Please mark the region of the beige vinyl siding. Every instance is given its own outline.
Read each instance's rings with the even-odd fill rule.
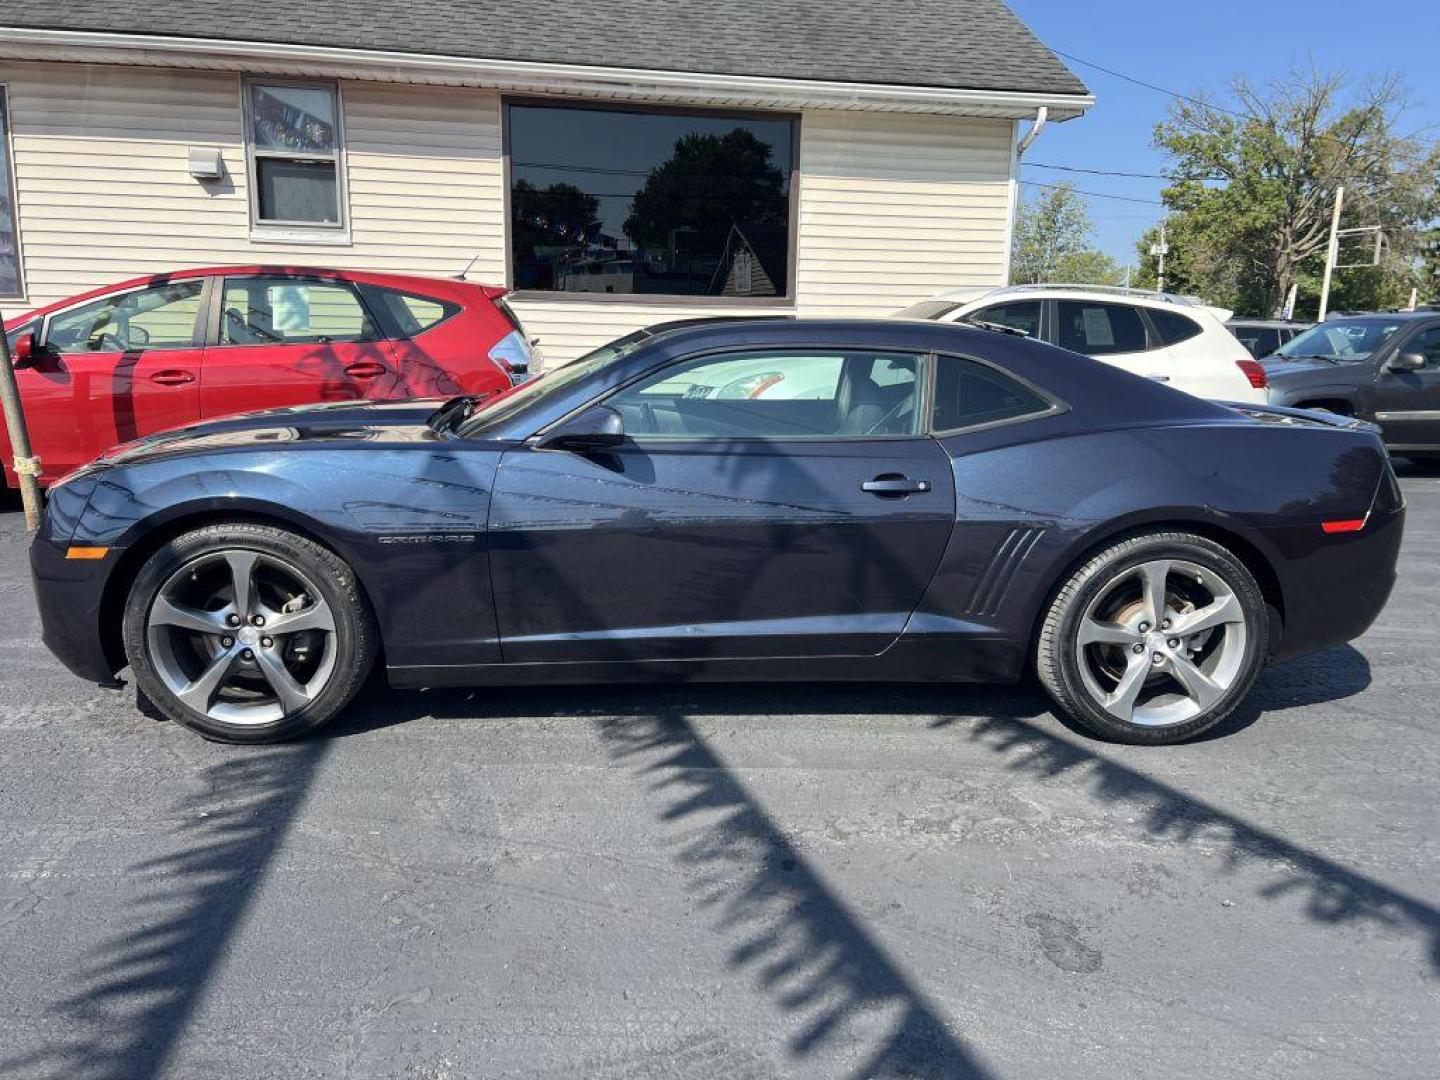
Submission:
[[[800,160],[802,174],[797,291],[801,315],[879,317],[945,289],[1004,284],[1008,237],[1012,125],[1009,121],[849,112],[806,112]]]
[[[251,230],[243,133],[242,75],[230,72],[4,61],[0,80],[9,85],[21,239],[29,303],[7,303],[10,314],[140,274],[216,264],[322,265],[451,276],[477,256],[471,280],[504,283],[506,222],[499,95],[480,89],[342,81],[349,242],[261,241]],[[658,321],[721,314],[880,316],[948,288],[1003,284],[1008,233],[1012,131],[1011,121],[893,113],[811,110],[801,116],[794,298],[790,303],[754,305],[521,298],[513,305],[551,364],[564,363],[613,338]],[[191,146],[220,148],[227,176],[205,184],[187,174]]]
[[[18,204],[29,304],[8,303],[10,313],[141,274],[204,265],[253,263],[337,266],[452,276],[479,254],[471,277],[485,281],[503,280],[503,189],[497,94],[483,90],[342,82],[351,240],[347,243],[264,242],[252,238],[241,110],[241,77],[234,73],[72,65],[0,63],[0,78],[10,89]],[[222,182],[202,183],[187,174],[190,146],[221,148],[226,174]]]

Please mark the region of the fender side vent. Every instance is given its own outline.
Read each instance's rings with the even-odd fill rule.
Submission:
[[[993,616],[997,614],[1015,574],[1045,533],[1047,529],[1035,527],[1015,528],[1001,541],[978,579],[966,613],[984,616]]]

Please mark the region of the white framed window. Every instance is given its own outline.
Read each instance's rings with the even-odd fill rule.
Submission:
[[[255,238],[322,240],[342,243],[348,238],[342,109],[338,85],[332,82],[305,82],[256,78],[243,81],[248,179],[252,227]]]
[[[25,287],[16,198],[16,190],[8,90],[8,86],[0,83],[0,299],[25,299]]]

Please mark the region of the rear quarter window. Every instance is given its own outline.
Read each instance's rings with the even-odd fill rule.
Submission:
[[[1202,333],[1202,327],[1191,318],[1175,312],[1151,309],[1148,314],[1163,344],[1169,346],[1188,340]],[[1242,341],[1248,336],[1254,336],[1254,331],[1245,329],[1235,331]]]
[[[365,289],[366,300],[386,325],[387,336],[405,338],[415,337],[432,329],[458,314],[463,308],[459,303],[382,287],[370,286]]]
[[[1052,403],[1007,375],[985,365],[959,357],[940,355],[936,360],[934,399],[932,414],[932,431],[945,432],[1047,413],[1053,408]]]

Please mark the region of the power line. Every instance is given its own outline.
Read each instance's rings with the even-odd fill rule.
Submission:
[[[1022,167],[1037,168],[1092,175],[1132,178],[1165,180],[1170,178],[1160,174],[1109,170],[1093,169],[1027,161],[1021,161]]]
[[[1242,119],[1262,120],[1252,114],[1237,111],[1177,92],[1078,57],[1058,50],[1052,50],[1058,55],[1068,60],[1094,69],[1135,85],[1205,108],[1225,113]]]
[[[1023,180],[1019,182],[1024,185],[1055,190],[1070,190],[1077,194],[1126,202],[1155,206],[1165,206],[1161,201],[1085,190],[1065,185],[1048,184],[1034,181]]]

